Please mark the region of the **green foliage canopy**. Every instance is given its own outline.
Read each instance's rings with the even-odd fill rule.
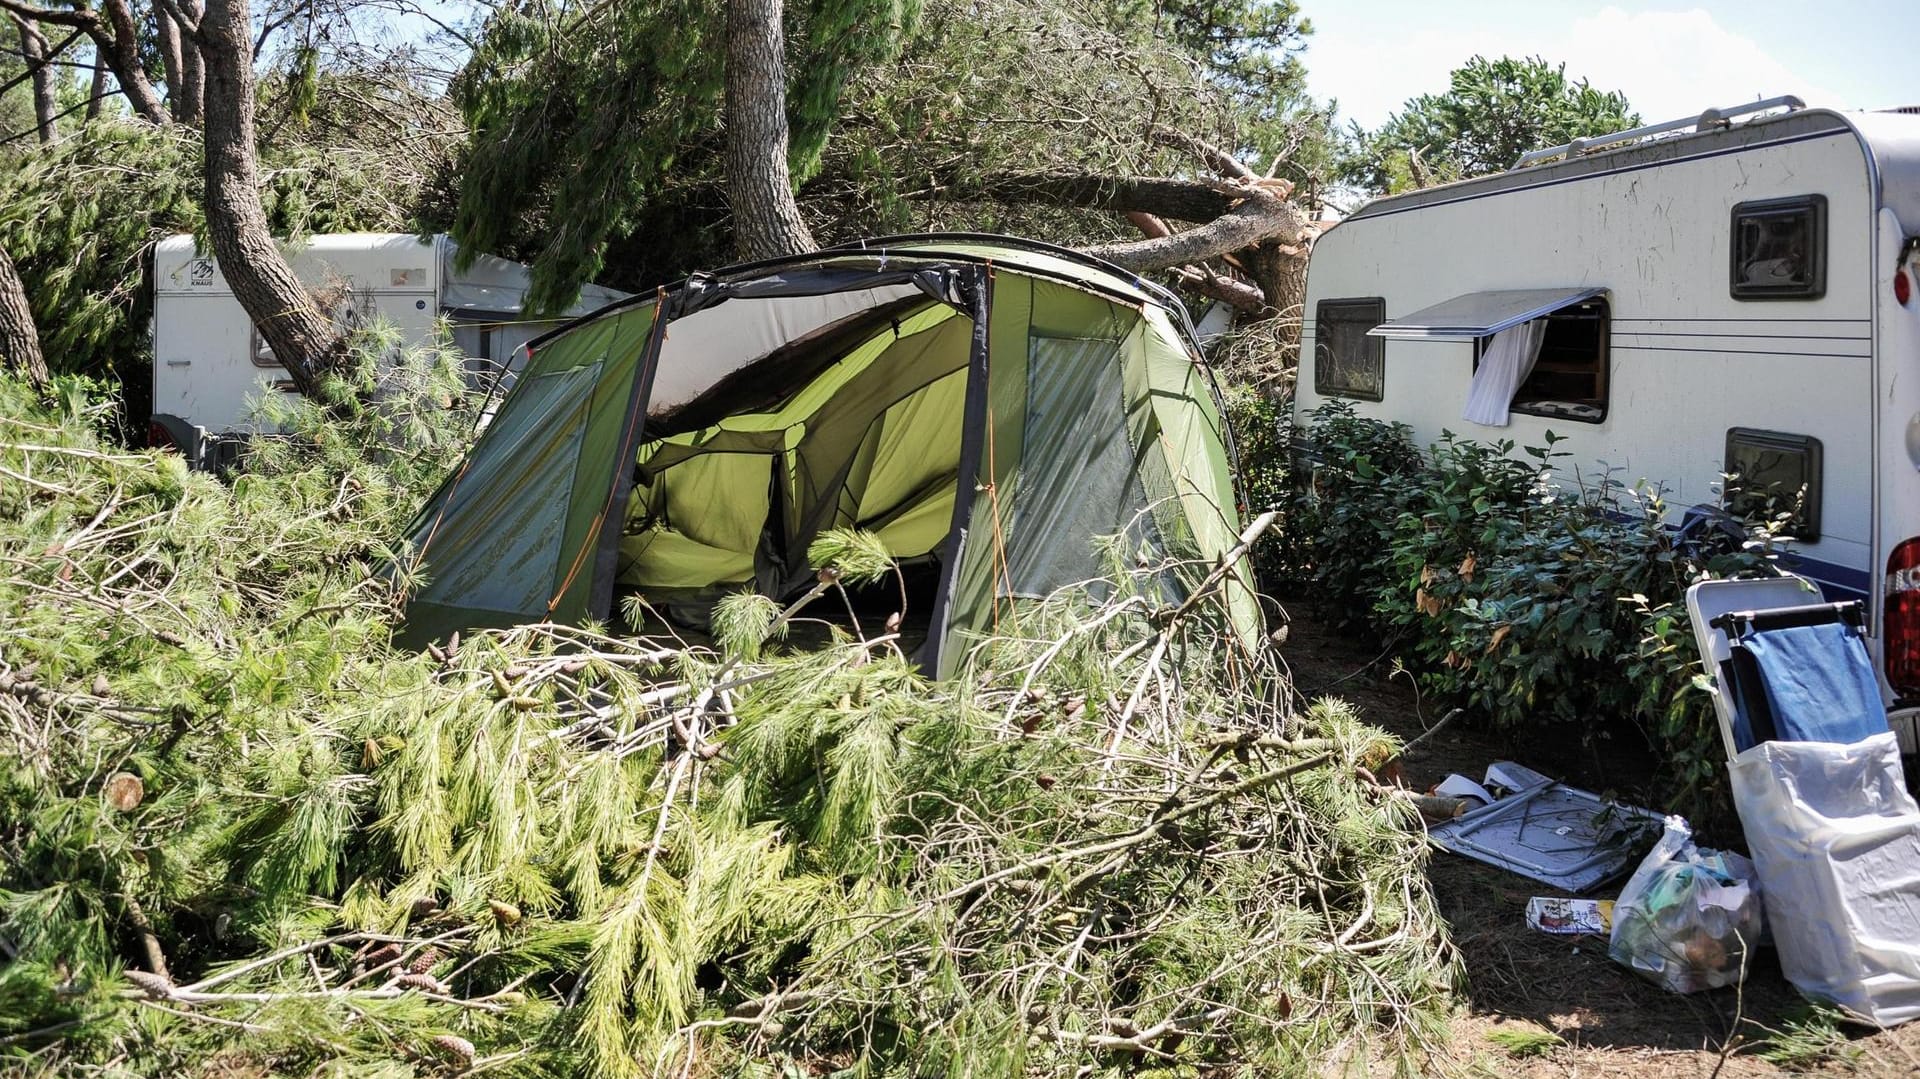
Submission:
[[[1314,30],[1293,0],[1144,0],[1138,3],[1116,5],[1116,18],[1139,18],[1170,37],[1208,69],[1212,81],[1230,97],[1243,125],[1238,142],[1230,148],[1248,153],[1262,171],[1276,158],[1282,163],[1275,174],[1313,185],[1331,178],[1339,140],[1331,125],[1331,112],[1308,95],[1302,55]]]
[[[117,376],[134,385],[151,312],[151,295],[144,283],[144,262],[149,245],[165,235],[201,230],[199,141],[184,133],[131,122],[102,120],[72,129],[58,143],[23,154],[0,169],[0,237],[22,276],[51,371],[100,377]]]
[[[694,0],[580,7],[555,0],[527,0],[489,18],[475,54],[451,89],[471,128],[473,142],[453,231],[467,251],[514,251],[522,231],[540,232],[530,305],[537,310],[559,311],[572,301],[580,284],[600,274],[611,240],[637,230],[641,212],[689,169],[711,168],[722,133],[726,5]],[[788,5],[790,164],[797,182],[815,173],[850,74],[893,53],[918,19],[919,0],[810,0]]]
[[[1346,180],[1376,192],[1391,192],[1505,170],[1526,151],[1636,126],[1641,122],[1622,93],[1596,90],[1585,80],[1568,80],[1564,64],[1553,65],[1540,58],[1491,60],[1477,55],[1452,73],[1446,93],[1416,96],[1374,133],[1353,127],[1354,153],[1343,170]]]
[[[1285,154],[1290,178],[1328,174],[1326,117],[1307,101],[1298,54],[1311,27],[1283,0],[817,0],[787,5],[790,160],[808,227],[826,243],[885,232],[955,229],[1021,232],[1068,244],[1102,242],[1130,234],[1112,214],[962,195],[990,177],[1034,172],[1171,175],[1192,173],[1196,162],[1152,138],[1159,126],[1259,160]],[[724,83],[721,6],[687,0],[600,10],[588,30],[567,22],[566,9],[540,0],[492,16],[476,55],[452,88],[474,134],[454,233],[468,249],[505,253],[534,263],[538,303],[562,302],[588,278],[638,290],[728,260],[720,103]]]

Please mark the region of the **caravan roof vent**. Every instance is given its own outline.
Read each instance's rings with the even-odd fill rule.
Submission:
[[[1728,126],[1733,118],[1783,108],[1790,111],[1806,108],[1805,102],[1797,96],[1784,95],[1724,108],[1710,108],[1697,115],[1603,135],[1578,138],[1567,144],[1531,151],[1521,156],[1514,165],[1516,169],[1562,157],[1570,158],[1607,147],[1691,129],[1697,132]]]

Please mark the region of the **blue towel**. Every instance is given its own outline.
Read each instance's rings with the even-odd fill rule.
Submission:
[[[1838,621],[1807,626],[1761,630],[1748,629],[1740,639],[1753,655],[1780,740],[1853,743],[1889,729],[1877,679],[1863,641],[1855,629]]]

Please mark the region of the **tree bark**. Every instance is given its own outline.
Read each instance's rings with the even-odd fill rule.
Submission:
[[[154,16],[157,50],[161,59],[162,74],[166,87],[169,111],[176,121],[180,120],[180,109],[182,77],[182,35],[179,27],[164,6],[156,5]]]
[[[111,33],[103,33],[97,18],[90,33],[97,45],[105,49],[116,79],[136,114],[156,125],[166,125],[167,113],[146,72],[139,53],[139,41],[134,18],[126,0],[102,0],[102,10]]]
[[[247,0],[210,0],[195,33],[207,76],[204,100],[205,207],[209,233],[219,267],[252,321],[301,392],[316,398],[323,377],[341,362],[344,341],[337,327],[320,312],[272,239],[259,194],[255,153],[253,58]]]
[[[0,247],[0,369],[23,377],[37,389],[44,387],[49,377],[23,282],[5,249]]]
[[[24,63],[31,76],[32,92],[39,142],[49,144],[57,139],[57,100],[51,69],[48,63],[49,43],[41,33],[35,21],[14,14]]]
[[[1280,196],[1254,183],[1246,186],[1246,197],[1220,216],[1204,224],[1164,236],[1087,248],[1086,252],[1136,272],[1147,272],[1204,261],[1271,241],[1292,245],[1304,240],[1307,223],[1299,210]]]
[[[789,170],[782,0],[727,0],[728,22],[725,86],[727,182],[733,212],[736,251],[747,261],[811,251],[818,247],[799,212]]]
[[[181,103],[177,114],[181,123],[191,126],[198,126],[204,119],[204,91],[206,79],[205,65],[198,44],[190,37],[183,41]],[[198,5],[188,5],[192,8]]]
[[[1287,320],[1296,328],[1291,342],[1283,339],[1282,345],[1297,344],[1297,330],[1303,314],[1308,247],[1305,243],[1288,244],[1264,244],[1248,253],[1244,260],[1249,276],[1258,282],[1275,316]]]
[[[1182,266],[1173,268],[1173,272],[1183,285],[1207,297],[1226,303],[1244,314],[1255,317],[1268,317],[1274,313],[1268,302],[1266,294],[1258,287],[1238,279],[1217,274],[1207,267]]]
[[[942,184],[914,194],[923,197],[1080,207],[1126,214],[1140,226],[1142,218],[1152,219],[1157,227],[1142,226],[1147,239],[1088,248],[1088,252],[1136,272],[1155,271],[1202,261],[1272,240],[1290,245],[1301,241],[1308,226],[1303,214],[1285,199],[1285,182],[1258,180],[1213,181],[1074,173],[1003,174]],[[1198,227],[1175,232],[1158,223],[1161,217],[1196,223]]]
[[[84,117],[89,121],[100,117],[107,91],[107,77],[109,72],[104,53],[96,44],[88,101]]]
[[[205,12],[203,0],[156,0],[156,23],[171,29],[177,40],[177,55],[174,66],[168,72],[168,105],[176,121],[187,126],[197,126],[203,119],[205,68],[195,33]]]

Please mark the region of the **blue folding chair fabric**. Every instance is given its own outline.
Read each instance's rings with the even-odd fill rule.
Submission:
[[[1890,729],[1870,657],[1858,632],[1841,621],[1810,625],[1759,629],[1747,627],[1739,641],[1751,654],[1773,721],[1776,739],[1792,741],[1854,743]]]

